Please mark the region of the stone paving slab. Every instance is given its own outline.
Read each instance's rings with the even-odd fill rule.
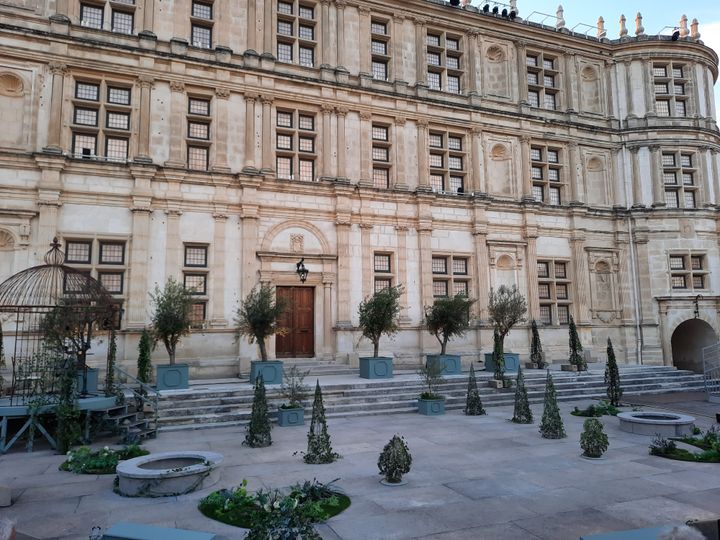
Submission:
[[[0,456],[0,483],[12,487],[15,505],[0,509],[0,515],[17,519],[20,531],[42,539],[87,540],[92,525],[106,527],[121,520],[214,532],[230,539],[242,538],[243,531],[205,518],[197,509],[199,499],[216,488],[237,486],[245,477],[250,490],[283,486],[314,478],[324,482],[339,478],[338,484],[353,500],[348,510],[317,528],[326,540],[454,539],[575,540],[582,534],[612,531],[720,514],[720,465],[671,461],[648,455],[649,438],[620,432],[616,418],[602,418],[611,443],[607,459],[596,462],[581,459],[578,441],[584,419],[568,415],[575,405],[583,407],[590,402],[560,403],[568,438],[557,441],[542,440],[537,430],[542,407],[533,406],[537,424],[521,426],[508,422],[512,407],[494,407],[486,417],[467,417],[457,410],[435,419],[411,413],[391,417],[335,418],[328,422],[334,447],[344,458],[329,465],[305,465],[299,452],[306,449],[307,428],[273,429],[273,446],[261,450],[243,447],[244,427],[164,433],[145,444],[153,452],[184,449],[216,451],[224,455],[220,482],[211,488],[181,497],[158,499],[128,499],[112,494],[112,476],[81,476],[56,470],[64,458],[44,450],[29,455],[20,451]],[[406,486],[387,487],[380,484],[376,461],[383,446],[396,432],[405,436],[414,458]],[[698,419],[703,430],[711,425],[709,415]]]

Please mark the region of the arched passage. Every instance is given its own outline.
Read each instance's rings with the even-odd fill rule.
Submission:
[[[718,343],[718,338],[712,327],[706,322],[700,319],[689,319],[679,325],[675,330],[672,336],[671,342],[673,359],[673,364],[679,369],[691,370],[697,373],[702,373],[703,369],[702,354],[702,348]]]

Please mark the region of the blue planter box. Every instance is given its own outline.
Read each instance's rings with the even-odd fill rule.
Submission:
[[[370,379],[386,379],[393,378],[393,361],[392,357],[359,357],[360,376],[361,378]]]
[[[429,416],[445,415],[445,399],[430,400],[422,399],[418,399],[418,413]]]
[[[189,386],[189,368],[188,364],[166,364],[166,365],[156,365],[156,388],[159,390],[164,390],[187,389]]]
[[[266,361],[251,361],[250,381],[253,385],[259,376],[263,376],[263,380],[266,385],[277,384],[281,384],[283,380],[283,362],[276,360],[270,360]]]
[[[441,363],[443,367],[441,374],[444,376],[447,375],[457,375],[462,373],[461,364],[461,355],[445,355],[427,355],[427,359],[426,363],[429,367],[430,364]]]
[[[282,427],[299,426],[304,425],[304,408],[278,408],[278,425]]]
[[[520,364],[519,354],[508,352],[504,352],[505,368],[505,372],[517,372],[518,368]],[[485,359],[485,371],[494,372],[495,370],[495,364],[492,353],[485,353],[484,357]]]
[[[86,389],[87,393],[96,393],[98,390],[98,385],[99,369],[87,367],[87,387]],[[76,378],[77,376],[77,384],[76,388],[78,393],[82,393],[83,389],[84,370],[78,368]]]

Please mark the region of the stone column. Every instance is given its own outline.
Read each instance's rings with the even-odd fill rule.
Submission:
[[[415,24],[416,66],[416,84],[427,84],[426,59],[426,26],[427,22],[424,18],[416,17],[413,19]]]
[[[571,238],[571,247],[573,259],[573,264],[575,276],[576,302],[574,302],[574,316],[580,324],[589,324],[590,320],[589,306],[590,293],[589,276],[587,258],[585,251],[585,239],[584,235],[578,234],[574,234]]]
[[[257,51],[257,29],[256,0],[247,0],[247,21],[248,25],[247,32],[247,46],[248,50]]]
[[[327,104],[321,105],[322,123],[322,129],[320,133],[320,139],[319,144],[322,154],[321,169],[318,176],[322,178],[326,177],[328,178],[333,177],[332,164],[332,155],[334,150],[333,145],[334,140],[332,136],[332,115],[334,111],[334,106]],[[361,138],[365,133],[361,130]]]
[[[640,147],[632,147],[630,149],[632,165],[632,176],[631,180],[633,188],[633,207],[644,207],[643,201],[642,186],[638,157]]]
[[[143,30],[146,31],[154,32],[154,8],[155,0],[145,0],[143,8]]]
[[[468,67],[467,71],[468,81],[467,87],[469,93],[477,94],[478,86],[477,60],[478,40],[479,31],[475,30],[469,30],[466,32],[468,47]]]
[[[43,152],[56,153],[62,153],[61,137],[62,133],[63,114],[62,113],[63,100],[64,78],[67,71],[67,66],[62,63],[53,61],[48,64],[52,77],[52,88],[50,108],[50,116],[49,120],[47,146],[43,148]]]
[[[373,245],[371,241],[371,235],[373,228],[373,224],[360,223],[361,235],[361,246],[362,268],[362,294],[363,298],[373,294],[374,290],[373,283]]]
[[[660,152],[660,145],[649,145],[650,155],[650,178],[652,189],[653,200],[652,207],[661,207],[666,205],[664,197],[664,179],[662,173],[662,168]]]
[[[487,192],[484,174],[485,167],[484,160],[484,156],[482,150],[482,129],[478,127],[473,127],[470,132],[470,138],[471,160],[472,164],[470,185],[466,188],[468,192],[474,192],[485,193]]]
[[[575,66],[575,55],[565,53],[562,57],[566,68],[560,72],[565,74],[560,76],[564,79],[565,109],[569,112],[575,112],[576,108],[573,91],[574,90],[572,74],[574,74]]]
[[[242,278],[241,289],[242,293],[241,297],[244,299],[257,283],[259,266],[256,253],[258,242],[258,207],[253,205],[243,205],[241,218],[242,228]]]
[[[395,152],[395,157],[394,162],[395,166],[394,185],[395,189],[408,189],[406,174],[406,146],[405,135],[406,117],[399,116],[395,118],[395,126],[394,130],[395,142],[394,146]]]
[[[34,158],[41,172],[41,176],[37,191],[38,221],[38,229],[36,240],[33,244],[35,251],[35,259],[39,264],[58,232],[58,217],[59,209],[62,205],[61,197],[62,191],[62,182],[61,175],[65,165],[65,157],[58,155],[51,156],[39,154]]]
[[[169,123],[170,135],[170,140],[169,159],[165,163],[166,166],[175,167],[185,167],[186,163],[184,158],[185,152],[183,146],[184,137],[186,130],[186,118],[185,113],[187,105],[186,102],[185,86],[183,82],[170,81],[171,97],[171,115]]]
[[[619,300],[619,304],[622,310],[621,315],[623,325],[630,325],[634,322],[633,299],[630,265],[630,248],[628,240],[623,233],[621,238],[615,239],[619,249],[618,257],[619,259],[619,273],[617,277]]]
[[[418,133],[417,141],[418,146],[417,150],[418,160],[418,183],[420,188],[426,189],[430,189],[429,174],[429,168],[428,147],[429,143],[428,139],[429,135],[429,120],[422,118],[416,121]]]
[[[153,87],[154,78],[144,75],[140,75],[137,83],[140,89],[140,104],[138,124],[139,124],[138,135],[138,143],[137,154],[133,160],[141,162],[151,163],[150,144],[151,110],[151,91]]]
[[[367,6],[361,5],[357,8],[359,15],[359,40],[360,62],[360,73],[370,75],[372,70],[371,69],[371,11]]]
[[[264,4],[263,17],[263,53],[275,56],[273,52],[273,34],[274,24],[273,9],[275,2],[265,0]]]
[[[476,223],[473,231],[476,260],[477,292],[477,319],[484,322],[488,316],[487,312],[489,299],[488,297],[490,289],[489,276],[489,262],[487,242],[487,225],[483,223]]]
[[[273,106],[274,98],[271,96],[261,96],[262,110],[262,149],[261,153],[262,165],[261,172],[266,174],[274,171],[275,165],[275,147],[273,139],[272,118],[273,120]]]
[[[345,107],[339,107],[335,109],[335,113],[337,116],[337,170],[337,177],[343,179],[347,178],[346,163],[346,156],[347,152],[346,143],[346,116],[349,110]]]
[[[214,150],[215,157],[214,157],[212,170],[220,172],[229,172],[228,159],[228,140],[230,135],[228,127],[228,101],[230,94],[229,88],[217,88],[216,92],[214,125],[215,124]]]
[[[335,0],[337,27],[337,48],[336,61],[338,67],[344,67],[347,62],[346,46],[345,39],[345,9],[347,5],[346,0]]]
[[[172,277],[180,281],[180,269],[182,265],[182,241],[180,235],[180,218],[182,211],[178,208],[169,208],[165,210],[166,218],[166,255],[165,274],[167,278]]]
[[[643,78],[643,87],[645,91],[646,115],[651,116],[656,116],[656,109],[654,89],[654,77],[652,71],[652,63],[650,60],[649,56],[643,56],[641,65]],[[630,92],[631,85],[627,88]]]
[[[418,236],[420,256],[420,274],[421,296],[421,306],[431,305],[433,301],[432,255],[432,225],[423,221],[418,227]]]
[[[404,322],[411,320],[407,314],[408,302],[407,285],[408,281],[407,266],[408,251],[407,248],[407,239],[408,225],[402,224],[395,227],[397,238],[397,261],[396,282],[392,285],[403,285],[403,288],[400,299],[400,305],[403,307],[400,315],[400,320]]]
[[[537,270],[537,237],[538,233],[536,228],[530,228],[526,233],[526,240],[527,242],[526,251],[528,304],[529,320],[538,320],[540,316],[539,295],[539,288]]]
[[[333,278],[332,274],[322,273],[323,293],[323,342],[322,347],[324,355],[328,358],[332,357],[333,349],[333,342],[332,337],[333,333],[332,308],[332,294]]]
[[[712,147],[708,147],[706,150],[708,160],[710,164],[711,178],[708,178],[706,182],[708,186],[712,183],[714,193],[714,197],[712,201],[715,205],[720,205],[720,171],[718,165],[718,151]]]
[[[518,82],[517,86],[519,95],[518,94],[520,104],[527,104],[528,96],[527,83],[527,79],[526,75],[527,71],[526,58],[526,42],[521,40],[516,43],[517,64]]]
[[[350,269],[351,265],[351,255],[350,236],[351,224],[348,218],[339,217],[336,222],[336,230],[338,246],[338,261],[337,266],[338,270],[337,277],[338,282],[337,305],[337,327],[351,327],[351,302],[350,291],[351,273]]]
[[[393,29],[392,33],[393,57],[392,61],[393,65],[392,77],[394,80],[405,81],[407,77],[404,60],[404,51],[403,47],[405,42],[404,31],[404,24],[406,17],[404,13],[400,12],[393,13]]]
[[[371,160],[372,144],[371,134],[372,118],[372,114],[368,111],[360,111],[360,117],[361,121],[360,136],[361,165],[360,172],[360,184],[369,186],[373,186],[372,173],[372,164]]]
[[[58,15],[62,15],[68,18],[69,12],[68,0],[56,0],[56,6],[55,13]]]
[[[652,324],[655,322],[654,311],[654,298],[652,297],[650,284],[653,273],[650,269],[649,244],[649,230],[645,228],[636,228],[634,241],[636,246],[638,274],[639,293],[641,312],[641,324]]]
[[[623,60],[622,64],[624,68],[625,75],[625,79],[624,92],[626,99],[627,116],[629,117],[636,114],[635,107],[632,96],[633,96],[632,85],[632,60]]]
[[[245,165],[242,171],[253,172],[257,172],[257,168],[255,160],[256,143],[255,138],[255,103],[258,98],[258,94],[249,93],[245,93],[244,97],[246,106],[245,117]]]
[[[227,216],[224,208],[218,208],[213,215],[214,221],[213,256],[213,265],[211,271],[210,278],[212,281],[212,286],[210,303],[211,307],[210,318],[210,325],[214,327],[223,327],[227,326],[228,322],[225,316],[225,297],[226,281],[225,276]]]
[[[527,136],[523,136],[521,139],[521,155],[522,177],[522,198],[525,200],[534,200],[532,189],[531,164],[530,154],[531,146],[531,138]]]
[[[570,190],[570,203],[581,203],[580,190],[580,184],[582,179],[580,173],[580,161],[581,161],[579,149],[579,145],[573,141],[569,145],[569,163],[570,161],[568,178]]]
[[[326,64],[333,66],[337,66],[336,57],[337,52],[331,38],[330,17],[330,0],[321,0],[321,22],[322,40],[317,49],[319,65]]]

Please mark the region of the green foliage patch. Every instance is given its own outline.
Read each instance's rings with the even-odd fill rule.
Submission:
[[[95,451],[88,447],[81,447],[67,452],[67,459],[59,466],[59,470],[71,472],[78,474],[115,474],[117,465],[121,461],[150,454],[149,452],[138,445],[129,445],[122,449],[118,450],[113,450],[106,446],[101,450]]]
[[[593,404],[582,410],[575,407],[571,414],[575,416],[588,417],[600,417],[606,415],[616,416],[620,412],[618,408],[606,401],[601,400],[598,404]]]
[[[658,436],[654,439],[649,449],[649,453],[656,456],[683,461],[711,463],[720,463],[720,431],[713,428],[698,436],[689,436],[668,439]],[[684,443],[698,448],[702,452],[695,452],[682,448],[677,448],[676,441]]]

